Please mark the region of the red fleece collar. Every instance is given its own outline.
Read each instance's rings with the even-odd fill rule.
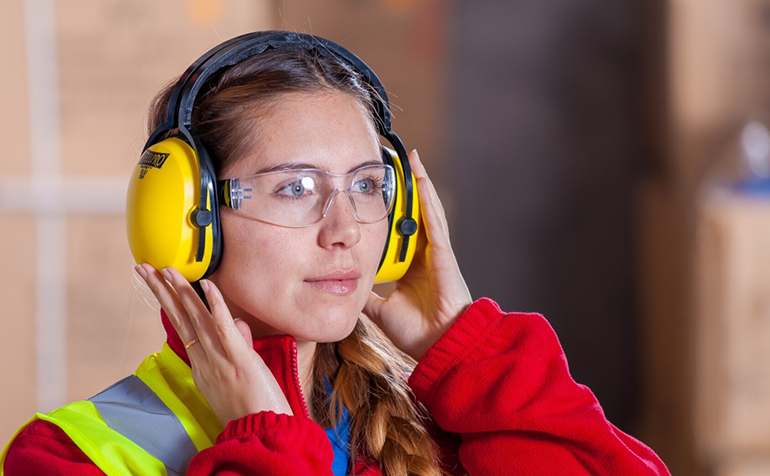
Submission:
[[[273,374],[284,393],[295,415],[309,416],[305,400],[299,382],[297,360],[297,349],[296,340],[290,335],[274,335],[253,340],[253,348],[260,356]],[[161,317],[163,326],[167,334],[167,344],[185,363],[191,365],[186,349],[164,310],[161,308]]]

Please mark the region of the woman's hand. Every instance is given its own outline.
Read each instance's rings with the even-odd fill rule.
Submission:
[[[425,233],[420,234],[415,257],[405,276],[396,283],[395,291],[386,299],[372,292],[363,310],[385,333],[396,346],[418,361],[439,338],[460,316],[472,302],[472,298],[463,278],[451,247],[447,222],[444,209],[415,149],[407,156],[416,179]]]
[[[269,410],[279,413],[292,414],[288,401],[271,372],[259,355],[253,349],[250,327],[244,321],[234,321],[219,291],[211,281],[202,280],[201,284],[210,307],[210,313],[188,281],[173,267],[164,268],[162,274],[146,263],[135,268],[146,282],[160,303],[183,342],[188,344],[187,352],[191,363],[193,380],[213,411],[225,426],[229,421],[251,414]]]

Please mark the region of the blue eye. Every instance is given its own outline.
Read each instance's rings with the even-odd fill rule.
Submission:
[[[371,194],[380,190],[381,190],[381,181],[371,177],[368,177],[361,180],[355,182],[352,188],[354,192],[366,194]]]
[[[304,177],[299,180],[290,183],[286,185],[279,190],[279,194],[292,199],[298,199],[310,195],[312,195],[315,188],[315,181],[310,177]]]
[[[303,185],[300,183],[295,183],[297,184],[292,184],[291,191],[291,193],[295,196],[300,196],[304,193],[305,189]]]

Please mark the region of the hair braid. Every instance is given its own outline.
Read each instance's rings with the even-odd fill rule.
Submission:
[[[337,402],[349,410],[351,417],[350,440],[352,456],[369,458],[378,462],[384,474],[388,476],[438,476],[442,474],[437,460],[435,445],[423,424],[427,413],[416,403],[405,380],[414,366],[414,361],[400,352],[368,318],[362,315],[351,334],[343,340],[335,344],[319,344],[315,359],[314,376],[317,397],[313,401],[315,413],[320,423],[331,426],[340,421],[339,406],[328,402]],[[324,379],[331,383],[331,396],[321,392],[324,387]]]

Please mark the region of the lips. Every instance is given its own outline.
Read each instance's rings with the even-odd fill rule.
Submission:
[[[307,279],[304,281],[314,288],[320,291],[334,295],[341,296],[345,296],[351,294],[357,289],[360,273],[356,270],[335,270],[335,271],[322,275]]]
[[[360,278],[360,273],[356,270],[351,270],[347,271],[341,270],[336,270],[327,274],[312,278],[306,279],[306,281],[311,282],[320,281],[343,280],[354,280]]]

